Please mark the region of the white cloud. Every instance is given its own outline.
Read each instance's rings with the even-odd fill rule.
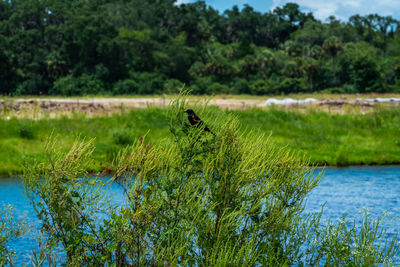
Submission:
[[[177,5],[189,3],[192,1],[190,0],[176,0],[175,4]]]
[[[392,16],[396,18],[400,18],[400,4],[399,0],[328,0],[330,1],[322,0],[273,0],[273,9],[278,6],[282,6],[289,2],[295,2],[305,11],[311,11],[315,17],[323,21],[331,15],[342,20],[347,20],[351,16],[356,14],[363,15],[372,14],[376,13],[382,16]]]

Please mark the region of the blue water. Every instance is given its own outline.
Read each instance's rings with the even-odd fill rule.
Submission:
[[[331,168],[325,169],[323,178],[320,184],[308,195],[306,206],[306,212],[318,212],[324,203],[324,219],[340,219],[344,213],[347,213],[349,219],[360,218],[364,207],[374,218],[380,216],[384,212],[391,214],[384,222],[388,234],[391,236],[400,231],[400,221],[398,217],[400,213],[400,166],[382,166],[378,167],[361,167]]]
[[[348,218],[360,218],[362,213],[363,208],[368,209],[373,217],[378,217],[384,212],[392,213],[391,220],[384,221],[382,225],[387,228],[387,233],[389,237],[400,231],[400,220],[396,217],[400,212],[400,166],[384,166],[382,167],[358,167],[336,168],[328,168],[324,170],[324,177],[320,185],[309,194],[306,205],[306,212],[318,212],[325,203],[323,219],[328,220],[340,219],[343,213],[348,213]],[[25,214],[28,221],[28,225],[39,227],[39,222],[35,219],[35,214],[29,203],[25,197],[21,179],[11,178],[9,179],[0,179],[0,207],[9,204],[13,204],[16,215],[21,216]],[[18,262],[23,263],[29,262],[30,251],[34,248],[35,241],[29,237],[24,237],[9,245],[17,252]],[[115,185],[110,185],[107,190],[114,196],[121,196],[121,190]],[[119,202],[123,200],[120,197],[115,201]],[[318,173],[323,170],[317,170]]]

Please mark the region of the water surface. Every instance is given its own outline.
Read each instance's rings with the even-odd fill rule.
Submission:
[[[320,185],[311,192],[307,199],[306,212],[318,212],[325,203],[323,220],[333,219],[341,219],[343,213],[348,213],[348,218],[360,218],[362,213],[363,208],[368,209],[373,217],[377,217],[384,212],[392,213],[391,220],[386,220],[382,225],[387,228],[387,233],[389,237],[400,231],[400,222],[396,217],[400,212],[400,166],[383,166],[381,167],[358,167],[336,168],[328,168],[324,170],[324,177]],[[14,206],[15,212],[18,216],[26,215],[29,225],[39,227],[39,223],[36,218],[34,211],[25,197],[21,179],[15,178],[9,178],[5,179],[0,179],[0,206],[10,204]],[[24,237],[15,242],[9,244],[18,256],[18,263],[25,263],[29,261],[30,252],[34,245],[34,240],[28,237]],[[118,186],[112,185],[106,188],[110,194],[116,196],[121,196],[121,191]],[[123,200],[119,197],[118,202]],[[323,170],[317,170],[318,173]]]

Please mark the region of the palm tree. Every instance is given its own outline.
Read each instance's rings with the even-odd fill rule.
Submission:
[[[335,63],[335,58],[339,51],[341,51],[343,48],[338,38],[334,36],[331,36],[331,37],[325,40],[323,44],[323,49],[324,49],[326,53],[330,54],[332,58],[332,72],[334,76],[334,78],[336,78]]]
[[[299,64],[306,75],[308,79],[310,91],[314,91],[314,79],[313,79],[316,75],[318,71],[318,61],[310,57],[305,57],[303,58],[299,58],[299,60],[298,64]]]
[[[265,78],[267,77],[268,73],[272,67],[276,64],[276,59],[273,53],[273,52],[268,49],[263,49],[256,54],[256,58],[257,64],[259,69],[261,69],[264,77]]]

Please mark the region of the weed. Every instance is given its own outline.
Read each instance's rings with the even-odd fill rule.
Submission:
[[[132,144],[133,140],[132,134],[130,133],[128,129],[118,129],[113,132],[112,135],[113,142],[118,145],[127,145]]]
[[[35,138],[35,134],[34,129],[32,125],[33,123],[30,121],[23,120],[18,123],[18,136],[24,139],[33,139]]]

